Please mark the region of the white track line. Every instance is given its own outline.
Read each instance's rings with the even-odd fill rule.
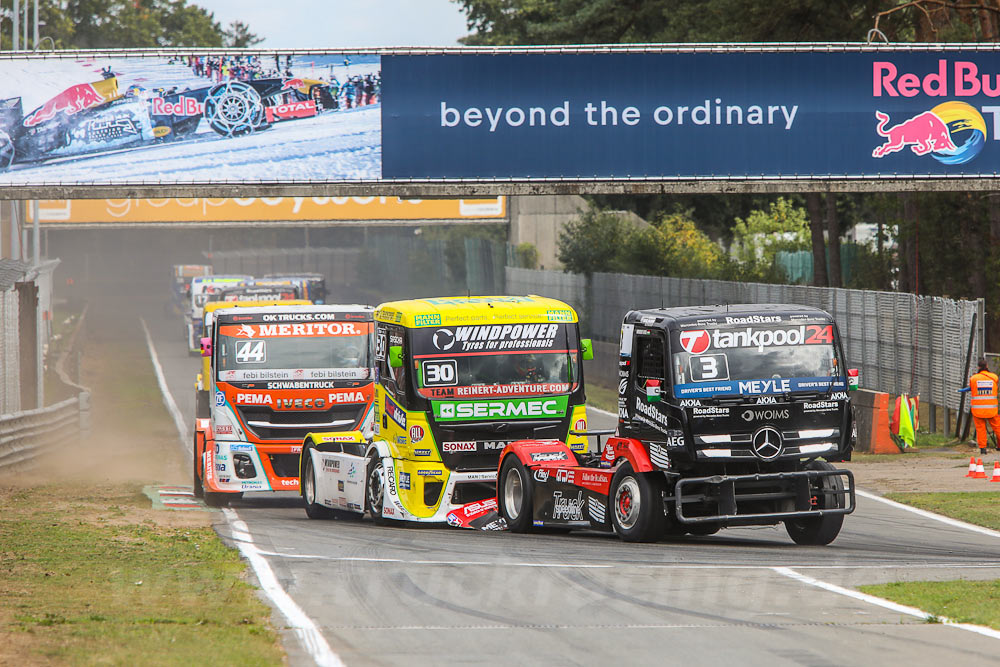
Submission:
[[[288,594],[281,586],[265,558],[253,543],[248,526],[238,516],[235,510],[223,507],[223,512],[229,525],[237,547],[253,568],[262,589],[286,618],[290,626],[306,650],[317,664],[323,667],[339,667],[345,665],[331,648],[314,622]]]
[[[623,567],[621,562],[609,563],[575,563],[519,562],[428,560],[416,560],[397,558],[353,557],[341,557],[316,554],[302,554],[286,553],[258,550],[261,555],[280,558],[340,562],[376,563],[397,563],[411,565],[424,565],[458,567],[514,567],[537,568],[610,569]],[[874,570],[891,568],[922,569],[1000,569],[1000,563],[986,562],[963,562],[931,563],[909,562],[887,562],[878,564],[860,564],[856,565],[840,564],[821,565],[813,564],[791,564],[785,567],[800,569],[835,570]],[[649,563],[643,564],[629,563],[628,568],[633,569],[735,570],[773,570],[774,565],[732,565],[665,563]]]
[[[903,510],[956,527],[961,528],[1000,539],[1000,532],[987,528],[968,523],[894,501],[856,488],[856,494],[860,496],[886,504],[895,508]]]
[[[168,388],[158,356],[154,346],[147,326],[143,318],[139,318],[145,334],[147,345],[163,401],[175,424],[180,441],[187,453],[193,455],[192,444],[188,436],[189,434],[183,418],[171,393]]]
[[[234,509],[223,508],[223,512],[231,531],[234,542],[241,553],[251,565],[263,591],[284,616],[305,649],[316,663],[322,667],[340,667],[344,664],[328,644],[315,624],[281,586],[266,560],[253,543],[250,531],[246,523],[239,518]],[[168,387],[145,321],[140,318],[158,383],[164,402],[173,418],[181,441],[185,448],[189,446],[183,421],[174,399]]]
[[[786,567],[773,567],[773,571],[779,574],[822,589],[871,604],[879,606],[895,612],[904,614],[926,620],[936,620],[943,624],[996,639],[1000,639],[1000,631],[981,626],[955,622],[945,617],[937,616],[914,607],[903,605],[881,598],[819,580],[800,573]]]

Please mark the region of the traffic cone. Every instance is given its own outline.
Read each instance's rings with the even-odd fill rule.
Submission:
[[[965,477],[969,478],[973,478],[975,474],[976,468],[975,457],[970,457],[970,461],[969,466],[967,473]]]
[[[991,482],[1000,482],[1000,461],[995,461],[993,470],[992,475],[989,480]]]
[[[982,460],[980,457],[976,462],[976,470],[974,474],[973,478],[978,479],[985,479],[987,478],[983,464]]]

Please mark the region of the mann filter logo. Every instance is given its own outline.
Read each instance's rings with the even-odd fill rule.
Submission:
[[[568,400],[567,395],[549,398],[517,399],[486,401],[432,401],[434,416],[437,421],[464,421],[537,418],[542,417],[561,417],[565,416]]]
[[[460,351],[485,350],[540,349],[553,348],[560,325],[556,324],[511,324],[505,325],[462,326],[451,328],[443,328],[434,333],[434,346],[441,350],[448,350],[456,343],[461,343]]]
[[[423,326],[441,325],[441,318],[439,314],[422,314],[420,315],[415,315],[414,320],[414,325],[418,327]]]

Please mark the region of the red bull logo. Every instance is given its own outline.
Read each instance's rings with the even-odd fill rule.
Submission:
[[[294,79],[289,79],[283,82],[282,90],[290,89],[294,89],[305,88],[306,84],[304,80],[300,78],[292,78]]]
[[[951,101],[938,105],[931,110],[920,113],[889,128],[890,115],[879,111],[875,112],[877,122],[876,133],[885,140],[872,151],[872,157],[881,158],[909,147],[913,154],[919,156],[930,155],[943,164],[962,164],[968,162],[981,152],[986,140],[986,126],[983,117],[975,108],[964,102]]]
[[[64,113],[68,115],[72,115],[84,110],[104,103],[107,99],[99,93],[92,83],[74,85],[48,101],[24,119],[23,126],[31,127],[52,119],[59,113]]]

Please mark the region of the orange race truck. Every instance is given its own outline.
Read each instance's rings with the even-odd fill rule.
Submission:
[[[308,432],[357,431],[373,434],[374,363],[372,307],[359,305],[278,305],[269,307],[221,309],[216,311],[211,341],[203,343],[210,360],[207,382],[211,398],[210,417],[195,420],[193,468],[195,494],[204,497],[208,505],[221,506],[249,491],[299,491],[299,460],[303,439]]]

